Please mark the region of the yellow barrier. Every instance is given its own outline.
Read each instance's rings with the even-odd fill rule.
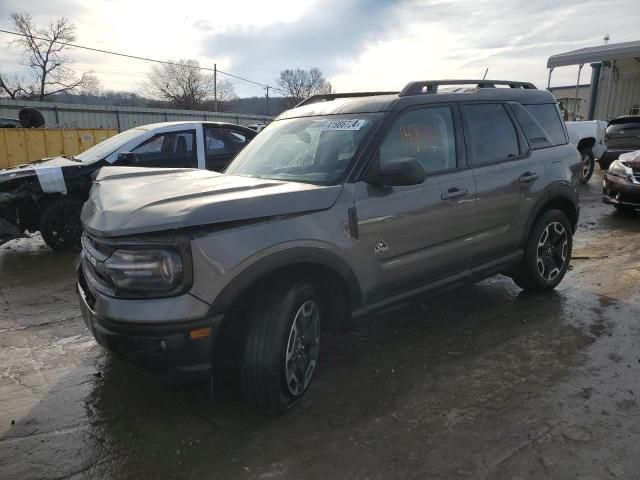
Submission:
[[[118,133],[116,129],[89,129],[47,128],[35,129],[13,128],[0,128],[0,169],[32,162],[43,158],[69,154],[75,155]]]

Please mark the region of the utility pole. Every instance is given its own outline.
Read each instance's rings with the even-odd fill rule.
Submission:
[[[214,111],[217,112],[218,110],[217,88],[217,64],[214,63]]]
[[[267,85],[266,88],[266,115],[269,115],[269,85]]]

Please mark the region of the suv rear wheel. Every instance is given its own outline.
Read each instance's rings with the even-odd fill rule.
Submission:
[[[594,169],[595,165],[595,158],[593,153],[591,149],[585,149],[580,151],[581,159],[582,172],[581,179],[581,183],[584,184],[588,183],[593,174]]]
[[[513,278],[516,284],[525,290],[534,291],[543,291],[552,289],[559,284],[566,273],[570,261],[572,249],[572,230],[568,218],[562,211],[553,209],[544,212],[536,222],[526,243],[523,260]]]
[[[246,396],[255,402],[262,411],[269,413],[277,413],[288,409],[300,400],[307,389],[315,372],[319,355],[322,308],[320,297],[311,283],[296,281],[278,281],[272,286],[261,291],[251,315],[250,324],[245,346],[241,372],[243,388]]]

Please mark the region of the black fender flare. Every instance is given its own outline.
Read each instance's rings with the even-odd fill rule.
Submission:
[[[221,292],[214,301],[209,311],[210,315],[225,313],[245,291],[259,280],[280,269],[306,264],[311,264],[326,268],[330,270],[341,278],[347,287],[351,310],[353,311],[361,307],[363,303],[363,296],[359,281],[347,262],[339,256],[325,248],[311,247],[293,247],[293,248],[273,253],[261,259],[236,276]]]
[[[572,222],[572,227],[575,233],[579,215],[579,206],[569,187],[564,185],[550,187],[538,200],[532,212],[527,221],[521,241],[519,245],[524,245],[528,239],[535,222],[545,208],[546,207],[556,201],[566,202],[571,204],[576,213],[575,222]]]

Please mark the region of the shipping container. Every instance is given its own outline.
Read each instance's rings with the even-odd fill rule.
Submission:
[[[81,129],[59,128],[34,128],[30,129],[20,128],[0,128],[0,169],[32,162],[44,158],[65,155],[75,155],[118,133],[117,129]]]

